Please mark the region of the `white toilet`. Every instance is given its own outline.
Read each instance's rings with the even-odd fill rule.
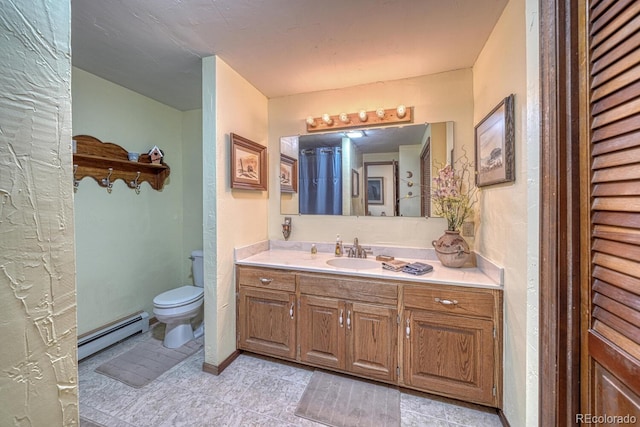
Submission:
[[[153,311],[158,321],[166,324],[165,334],[163,345],[168,348],[176,348],[180,347],[194,338],[194,332],[191,324],[191,320],[196,317],[199,313],[204,301],[203,278],[203,251],[197,250],[192,252],[191,256],[195,286],[188,285],[167,291],[155,297],[153,301],[154,307]],[[203,334],[201,330],[203,326],[198,327],[199,335]]]

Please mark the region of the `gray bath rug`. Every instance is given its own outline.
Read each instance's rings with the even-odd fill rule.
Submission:
[[[330,374],[320,371],[314,371],[313,375],[304,392],[295,412],[297,416],[335,427],[359,427],[400,426],[400,394],[397,388]]]
[[[152,338],[138,344],[130,350],[99,366],[95,371],[135,388],[141,388],[152,381],[174,366],[193,354],[202,347],[201,340],[192,340],[179,348],[171,349],[164,347],[161,340]]]

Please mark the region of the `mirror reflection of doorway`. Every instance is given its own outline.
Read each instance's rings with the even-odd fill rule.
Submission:
[[[397,197],[398,191],[398,163],[395,159],[390,161],[368,162],[364,162],[364,182],[366,183],[365,200],[365,211],[367,216],[399,216],[399,202]]]

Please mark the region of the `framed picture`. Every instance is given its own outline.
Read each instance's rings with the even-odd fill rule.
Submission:
[[[359,173],[354,169],[352,169],[351,174],[351,197],[356,198],[354,197],[359,197],[359,187],[360,189],[359,180]]]
[[[384,177],[369,177],[367,180],[367,198],[368,204],[373,205],[380,205],[384,204]]]
[[[230,136],[231,144],[231,159],[230,163],[231,179],[231,188],[239,189],[260,190],[267,191],[267,149],[263,146],[231,132]]]
[[[514,95],[512,94],[500,102],[475,128],[475,150],[476,186],[481,187],[515,180],[515,162],[514,147],[515,141]]]
[[[281,154],[280,159],[280,171],[279,175],[280,183],[280,191],[283,193],[293,193],[297,192],[297,183],[298,179],[297,172],[297,160],[293,158],[283,154]]]

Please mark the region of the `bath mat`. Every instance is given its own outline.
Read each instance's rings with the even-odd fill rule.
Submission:
[[[177,364],[193,354],[202,347],[201,340],[193,340],[176,349],[170,349],[163,346],[161,340],[153,338],[138,344],[130,350],[99,366],[95,371],[135,388],[141,388],[152,381]]]
[[[314,371],[312,377],[305,390],[294,415],[334,427],[345,427],[386,426],[391,427],[400,426],[400,394],[397,388],[330,374],[320,371]]]

